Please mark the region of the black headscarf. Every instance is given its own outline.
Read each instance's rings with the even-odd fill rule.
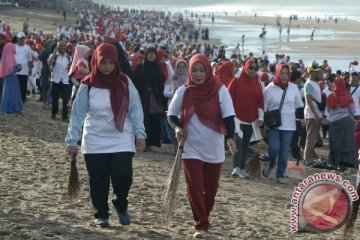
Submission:
[[[127,75],[130,79],[133,79],[133,72],[130,64],[121,45],[117,42],[112,42],[111,44],[115,46],[117,48],[118,54],[118,58],[121,71]]]
[[[166,80],[156,59],[156,57],[154,61],[149,61],[147,60],[147,56],[149,52],[154,52],[156,56],[157,53],[155,48],[148,48],[146,51],[144,65],[144,78],[145,76],[144,82],[146,85],[150,87],[163,86]]]

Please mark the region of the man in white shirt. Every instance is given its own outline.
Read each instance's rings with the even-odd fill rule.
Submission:
[[[306,121],[306,126],[307,134],[305,147],[304,152],[304,162],[308,164],[312,163],[315,157],[315,146],[317,142],[322,120],[322,113],[319,109],[317,105],[316,101],[320,103],[321,101],[321,91],[320,87],[317,82],[321,80],[322,73],[321,68],[317,64],[313,64],[307,67],[307,71],[310,75],[304,86],[305,96],[305,106],[304,113]]]
[[[354,101],[355,109],[355,115],[354,117],[356,120],[360,120],[360,98],[359,79],[359,73],[357,72],[352,72],[350,78],[350,93]]]
[[[65,49],[66,49],[66,41],[61,41],[54,50],[52,54],[50,55],[48,60],[48,64],[52,70],[51,84],[52,108],[52,113],[51,118],[56,120],[57,111],[58,113],[60,93],[62,98],[63,103],[62,110],[62,121],[68,121],[68,109],[67,105],[70,95],[70,91],[71,87],[70,87],[68,74],[69,70],[70,63],[70,57],[66,53]]]
[[[21,64],[22,69],[18,72],[16,73],[19,81],[21,95],[23,103],[25,102],[26,98],[28,80],[28,76],[31,75],[32,67],[33,67],[32,60],[32,52],[31,48],[27,45],[25,43],[25,36],[24,32],[19,32],[16,37],[17,37],[16,52],[14,56],[17,64]]]

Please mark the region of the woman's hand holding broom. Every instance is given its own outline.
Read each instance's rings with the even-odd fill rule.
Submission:
[[[236,144],[233,138],[228,138],[226,141],[228,148],[232,155],[233,156],[234,156],[237,150],[236,148]]]
[[[67,146],[66,149],[66,153],[67,151],[68,155],[73,156],[75,154],[76,156],[77,152],[77,147],[75,146],[76,147],[72,146]]]
[[[173,130],[175,130],[175,136],[178,142],[180,142],[181,139],[184,143],[186,141],[187,137],[187,129],[183,129],[179,127],[177,127]]]
[[[144,151],[145,147],[145,139],[138,139],[137,137],[136,142],[136,150],[142,152]]]

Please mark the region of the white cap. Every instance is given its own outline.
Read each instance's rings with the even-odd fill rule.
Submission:
[[[25,38],[25,36],[24,32],[21,32],[17,33],[16,37],[19,39],[21,38]]]

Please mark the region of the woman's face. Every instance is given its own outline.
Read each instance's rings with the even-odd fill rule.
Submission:
[[[248,68],[246,71],[247,74],[251,77],[255,77],[257,74],[258,67],[256,63],[252,63]]]
[[[280,79],[282,83],[286,83],[289,79],[289,69],[285,67],[283,68],[282,69],[280,73]]]
[[[184,63],[182,62],[178,64],[177,69],[177,74],[182,75],[184,75],[186,72],[186,67]]]
[[[103,59],[100,64],[99,69],[102,74],[107,75],[111,74],[113,71],[115,67],[115,64],[113,60],[109,59]]]
[[[196,85],[200,85],[204,83],[206,79],[206,69],[204,65],[200,62],[198,62],[194,64],[191,70],[192,74],[192,82],[196,84]]]
[[[146,58],[147,60],[151,62],[156,60],[156,56],[155,52],[151,51],[147,53]]]

